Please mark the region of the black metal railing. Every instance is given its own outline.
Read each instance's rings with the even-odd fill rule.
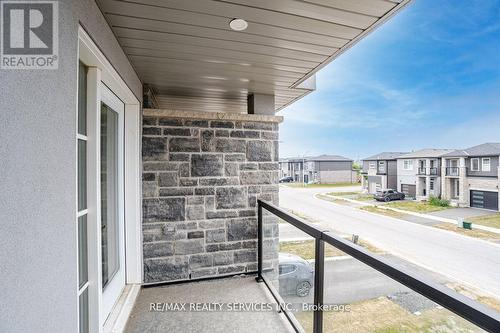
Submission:
[[[446,167],[446,176],[459,176],[459,167]]]
[[[429,174],[432,175],[438,175],[438,168],[436,167],[431,167],[429,170]]]
[[[291,224],[314,239],[315,243],[314,298],[314,304],[319,310],[315,310],[313,314],[313,333],[319,333],[323,332],[323,311],[322,311],[324,288],[324,248],[326,243],[340,250],[363,263],[449,310],[468,321],[489,332],[500,332],[500,314],[446,287],[442,286],[427,278],[416,274],[406,268],[390,262],[381,256],[372,253],[359,246],[328,231],[322,230],[270,203],[258,199],[258,274],[257,281],[265,283],[278,304],[285,304],[279,293],[263,273],[263,209]],[[302,328],[293,315],[284,307],[283,312],[297,332],[301,332]]]
[[[424,167],[419,167],[418,170],[418,174],[421,175],[426,175],[426,168]]]

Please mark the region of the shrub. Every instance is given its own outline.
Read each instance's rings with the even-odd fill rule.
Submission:
[[[439,197],[431,196],[429,199],[429,204],[433,206],[445,207],[449,207],[450,206],[450,202],[448,200],[437,198]]]

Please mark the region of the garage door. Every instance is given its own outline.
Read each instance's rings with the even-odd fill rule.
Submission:
[[[474,190],[470,190],[470,199],[471,207],[482,208],[494,210],[498,210],[498,192],[480,191]]]
[[[401,192],[405,193],[406,196],[413,197],[413,199],[416,195],[416,185],[408,184],[401,184]]]

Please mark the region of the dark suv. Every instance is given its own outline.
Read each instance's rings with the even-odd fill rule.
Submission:
[[[378,200],[376,201],[380,201],[389,202],[395,200],[404,200],[405,198],[405,194],[392,189],[382,190],[377,191],[374,195],[374,199]]]
[[[289,183],[294,181],[293,177],[291,176],[286,176],[288,177],[284,177],[280,179],[279,178],[279,183]]]

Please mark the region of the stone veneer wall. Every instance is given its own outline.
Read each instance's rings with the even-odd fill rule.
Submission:
[[[278,127],[281,117],[268,116],[196,112],[182,113],[164,110],[145,109],[143,119],[142,154],[143,158],[143,236],[144,278],[146,283],[190,279],[255,271],[257,252],[257,229],[256,204],[258,197],[278,204]],[[276,222],[267,226],[267,236],[277,234],[278,229]]]

